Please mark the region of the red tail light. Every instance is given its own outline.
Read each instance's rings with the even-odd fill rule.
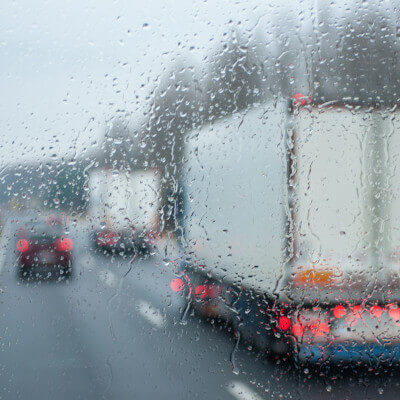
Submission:
[[[279,329],[285,331],[289,329],[291,325],[291,322],[289,318],[285,316],[282,316],[278,318],[278,325]]]
[[[389,310],[388,312],[390,317],[394,322],[396,325],[400,325],[400,308],[396,305],[398,304],[389,304],[388,306]]]
[[[302,325],[298,322],[297,322],[293,324],[292,329],[292,333],[297,337],[301,337],[303,335],[304,329]]]
[[[310,329],[313,335],[316,336],[323,336],[329,334],[329,329],[330,331],[328,324],[319,320],[316,320],[315,322],[310,325]]]
[[[322,310],[316,307],[315,308],[302,310],[299,312],[297,320],[293,325],[291,331],[294,336],[298,339],[305,337],[309,340],[313,341],[316,338],[329,336],[330,332],[329,317],[329,310]],[[337,312],[336,314],[342,318],[343,309],[338,308],[335,310],[341,311],[341,313]]]
[[[68,252],[72,250],[73,246],[73,241],[69,238],[61,238],[56,241],[56,247],[58,251]]]
[[[195,295],[200,297],[202,300],[206,295],[206,287],[203,285],[197,285],[195,288]]]
[[[339,319],[345,316],[347,312],[345,307],[342,305],[338,305],[334,307],[333,312],[334,316]]]
[[[351,313],[354,317],[359,318],[361,317],[364,311],[364,308],[360,305],[355,305],[351,307],[350,308]]]
[[[201,299],[208,298],[212,299],[216,298],[220,295],[222,290],[220,286],[212,284],[209,284],[205,285],[198,285],[196,286],[194,291],[196,296],[200,297]]]
[[[26,252],[29,248],[29,241],[25,239],[21,239],[17,241],[16,247],[19,252],[22,253]]]
[[[170,286],[171,288],[174,292],[178,292],[182,291],[184,286],[184,282],[179,278],[175,278],[170,282]]]
[[[380,318],[380,315],[381,317],[383,311],[381,307],[376,305],[375,305],[370,308],[370,314],[371,316],[376,318]]]

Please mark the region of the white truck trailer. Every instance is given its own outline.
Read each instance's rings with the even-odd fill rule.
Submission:
[[[89,178],[90,204],[89,211],[90,220],[93,230],[93,239],[98,246],[106,250],[121,251],[131,251],[140,248],[147,249],[154,236],[158,234],[159,224],[159,187],[160,183],[158,171],[154,169],[133,171],[115,170],[107,168],[90,171]]]
[[[183,266],[187,277],[191,301],[193,305],[209,316],[223,317],[231,322],[248,338],[276,353],[289,351],[303,361],[316,362],[328,360],[340,362],[400,359],[400,310],[397,305],[400,298],[399,253],[400,229],[400,116],[397,111],[359,105],[298,103],[294,106],[284,102],[273,102],[227,117],[187,135],[186,164],[182,174],[183,198],[183,245],[188,260]],[[379,329],[375,329],[377,314],[383,320]]]

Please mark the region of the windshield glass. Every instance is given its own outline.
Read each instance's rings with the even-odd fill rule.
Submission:
[[[0,87],[3,100],[0,105],[0,398],[11,399],[326,399],[398,398],[400,366],[400,0],[348,0],[339,3],[325,0],[150,1],[100,0],[53,2],[41,0],[3,0],[0,5]]]

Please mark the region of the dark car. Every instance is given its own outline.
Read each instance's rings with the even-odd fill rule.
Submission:
[[[67,277],[71,275],[72,271],[72,257],[73,241],[67,236],[63,227],[57,224],[31,223],[26,223],[18,228],[16,234],[16,250],[18,254],[19,276],[22,278],[36,277],[41,278],[51,278],[56,276]]]

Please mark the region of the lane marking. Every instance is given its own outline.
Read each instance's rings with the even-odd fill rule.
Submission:
[[[262,400],[262,398],[248,386],[245,384],[241,382],[237,381],[233,381],[228,384],[227,390],[232,396],[238,400]]]
[[[143,300],[139,300],[137,303],[137,309],[140,314],[149,322],[153,325],[158,328],[160,328],[164,327],[166,322],[165,317],[160,310],[154,307],[148,302]]]
[[[117,286],[116,285],[117,281],[117,277],[116,276],[113,272],[105,270],[101,270],[99,273],[99,278],[107,285],[111,287]]]

